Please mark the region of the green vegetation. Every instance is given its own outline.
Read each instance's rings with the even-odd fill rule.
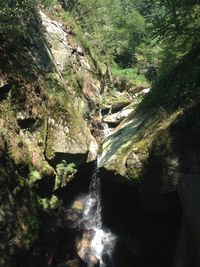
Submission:
[[[134,68],[126,68],[128,69],[117,68],[113,66],[112,69],[112,73],[114,78],[120,78],[120,79],[128,82],[132,82],[133,85],[140,85],[147,87],[149,86],[149,83],[147,79]]]
[[[66,186],[67,182],[69,182],[73,177],[77,171],[76,167],[77,166],[73,163],[68,164],[64,159],[61,163],[57,164],[56,169],[57,173],[56,178],[55,190],[56,189],[61,186],[61,187]]]
[[[169,113],[199,100],[200,75],[200,41],[199,37],[200,27],[199,13],[200,9],[198,1],[180,0],[140,0],[88,0],[76,1],[66,0],[62,1],[46,0],[7,1],[3,0],[0,4],[0,34],[13,38],[12,32],[23,36],[31,20],[31,15],[37,5],[50,6],[49,12],[65,23],[68,30],[84,48],[85,52],[90,56],[90,60],[99,67],[101,75],[107,83],[108,90],[102,96],[102,105],[107,105],[128,100],[125,95],[118,95],[116,91],[127,91],[138,86],[138,90],[152,85],[152,89],[139,106],[150,113],[150,109],[158,108],[161,113]],[[48,77],[46,89],[49,106],[53,107],[53,111],[56,116],[60,116],[62,110],[60,106],[65,106],[69,99],[62,85],[58,83],[59,77],[55,77],[53,72]],[[57,166],[56,187],[65,185],[67,180],[71,179],[76,171],[76,167],[63,162]],[[64,75],[69,85],[77,90],[81,96],[82,78],[73,69],[70,62]],[[39,179],[38,174],[34,169],[30,175],[30,182]],[[57,3],[64,7],[59,12],[51,6]],[[106,76],[111,69],[111,77],[110,81]],[[51,155],[51,151],[47,149],[47,154]]]
[[[49,6],[54,4],[58,1],[52,0],[1,0],[0,3],[0,33],[1,35],[5,35],[10,39],[6,41],[12,40],[19,41],[20,38],[24,38],[25,36],[24,35],[30,25],[30,22],[32,18],[33,13],[36,11],[36,7],[40,4],[44,5],[45,6]],[[17,43],[15,43],[16,47]]]
[[[39,231],[41,226],[41,223],[38,212],[35,210],[36,211],[32,211],[32,213],[30,213],[26,220],[27,231],[26,232],[25,239],[30,243],[34,241],[38,238]]]
[[[63,188],[76,176],[77,168],[75,164],[64,161],[57,163],[56,154],[64,154],[71,155],[80,151],[86,154],[90,145],[91,150],[96,150],[88,128],[79,115],[83,114],[89,124],[93,118],[94,125],[92,130],[101,126],[101,114],[95,115],[99,111],[113,113],[126,105],[135,110],[104,140],[103,150],[105,157],[104,167],[136,183],[141,182],[144,178],[148,181],[150,192],[165,192],[166,184],[173,184],[174,191],[180,164],[180,173],[199,174],[199,109],[194,104],[199,104],[200,80],[200,9],[199,0],[46,0],[0,0],[0,35],[1,71],[0,89],[1,93],[9,83],[12,89],[0,100],[0,117],[1,175],[5,180],[0,200],[6,207],[1,213],[14,219],[3,227],[9,248],[16,242],[20,250],[19,258],[24,259],[21,250],[27,245],[27,253],[39,254],[38,249],[46,241],[40,233],[51,236],[52,241],[57,234],[53,226],[58,230],[58,240],[52,247],[47,244],[48,250],[42,250],[47,265],[59,264],[56,254],[62,241],[59,236],[62,225],[60,219],[67,223],[66,212],[59,208],[61,203],[53,193],[68,198],[68,194],[62,194]],[[52,48],[50,40],[45,40],[45,34],[36,10],[38,6],[46,7],[55,20],[63,22],[62,29],[67,31],[67,43],[69,54],[64,52],[60,55],[69,55],[69,63],[66,63],[64,72],[58,73],[52,61],[51,55],[44,56],[44,67],[39,58],[48,48]],[[90,71],[81,69],[81,60],[86,56],[92,67]],[[143,98],[140,90],[151,86],[152,90]],[[69,238],[67,242],[70,251],[74,244],[70,245],[71,233],[62,228]],[[68,255],[76,255],[65,250],[65,264],[68,264]],[[26,124],[33,120],[34,127],[22,126],[22,121]],[[90,84],[90,75],[92,82],[99,79],[94,89]],[[10,235],[6,236],[9,229],[16,229]],[[78,44],[84,48],[83,54],[78,48]],[[64,42],[52,34],[51,38],[57,38],[59,43]],[[1,254],[8,253],[6,247]],[[88,85],[88,95],[84,90]],[[102,88],[102,96],[97,95]],[[52,220],[47,221],[52,212]],[[75,109],[74,102],[80,107]],[[138,110],[136,107],[142,98]],[[70,59],[73,53],[74,61]]]
[[[118,0],[113,0],[105,1],[99,0],[95,1],[93,0],[73,1],[65,0],[64,5],[65,11],[60,13],[59,16],[65,21],[67,25],[75,34],[76,39],[81,43],[87,53],[92,58],[95,65],[99,65],[102,70],[103,68],[99,62],[105,63],[112,66],[111,71],[114,74],[115,69],[126,69],[131,74],[126,77],[135,81],[136,83],[145,80],[141,73],[139,80],[135,73],[139,65],[138,59],[138,54],[141,54],[140,48],[145,40],[145,19],[139,12],[137,9],[137,5],[133,5],[129,6],[127,2],[126,6],[125,4]],[[141,68],[141,70],[145,65],[143,61]]]
[[[147,96],[141,104],[141,108],[145,108],[147,109],[155,107],[163,109],[167,112],[171,112],[179,108],[183,108],[185,106],[193,104],[199,100],[200,78],[200,47],[196,47],[182,58],[175,64],[169,67],[169,69],[162,71],[157,81],[155,81],[152,92]]]
[[[87,35],[88,38],[100,57],[109,60],[111,60],[120,55],[128,51],[132,54],[131,50],[135,50],[139,43],[141,42],[144,35],[145,28],[145,24],[144,19],[134,7],[130,8],[125,11],[125,8],[119,0],[110,0],[106,1],[98,0],[97,1],[91,0],[84,0],[79,2],[75,1],[73,5],[71,1],[65,1],[66,5],[65,6],[67,10],[74,18],[76,22]]]
[[[195,67],[191,66],[194,58],[192,54],[199,55],[198,49],[200,41],[199,33],[200,29],[200,21],[199,16],[200,8],[198,0],[191,1],[187,0],[168,0],[164,1],[158,0],[144,0],[140,1],[136,0],[132,1],[128,0],[111,0],[107,1],[99,0],[91,0],[73,1],[65,0],[65,8],[69,15],[73,18],[73,22],[85,33],[86,41],[81,40],[86,47],[93,47],[94,52],[100,60],[106,62],[111,65],[111,70],[113,75],[140,85],[148,86],[149,85],[144,76],[151,81],[155,80],[157,71],[158,78],[153,87],[160,89],[153,90],[152,95],[155,93],[154,100],[160,105],[168,105],[172,106],[177,107],[179,102],[197,95],[193,92],[198,89],[197,74],[199,70],[195,62]],[[185,78],[180,82],[181,74],[189,70],[190,74],[188,75],[191,85],[187,85],[188,83]],[[174,84],[174,79],[177,73],[179,80]],[[163,100],[157,100],[161,98],[165,98],[165,104],[162,104]],[[182,66],[186,63],[188,68]],[[150,74],[153,69],[153,75]],[[160,93],[157,91],[161,89]]]
[[[46,7],[52,6],[57,3],[61,3],[64,9],[58,12],[52,9],[53,13],[65,22],[68,28],[75,33],[77,39],[83,46],[86,51],[98,62],[105,62],[111,66],[112,75],[143,86],[149,86],[149,81],[155,80],[157,71],[160,83],[155,82],[155,87],[162,87],[165,78],[172,74],[176,65],[181,66],[181,60],[188,54],[193,52],[199,45],[200,41],[199,37],[200,25],[199,13],[200,9],[198,0],[191,1],[187,0],[176,1],[168,0],[144,0],[140,1],[136,0],[110,0],[106,1],[100,0],[88,0],[76,1],[66,0],[62,1],[50,0],[15,0],[9,1],[3,0],[0,4],[0,34],[7,34],[7,40],[15,38],[16,42],[26,31],[31,20],[31,15],[34,11],[36,6],[41,4]],[[148,71],[154,69],[153,75]],[[189,87],[186,91],[190,91]]]
[[[58,198],[54,195],[50,198],[40,198],[38,201],[39,204],[45,209],[51,209],[55,208],[58,202]]]
[[[30,168],[29,179],[30,184],[33,184],[37,181],[41,179],[41,177],[40,173],[31,166]]]
[[[1,24],[0,31],[2,33],[7,33],[5,34],[11,33],[16,35],[19,34],[23,33],[23,32],[27,25],[28,21],[30,17],[29,11],[35,7],[36,3],[36,1],[28,0],[18,1],[20,0],[2,0],[0,3],[0,26]]]

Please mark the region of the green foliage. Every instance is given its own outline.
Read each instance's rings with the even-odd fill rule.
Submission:
[[[122,17],[121,21],[117,22],[119,23],[118,25],[122,28],[125,33],[126,31],[126,39],[128,36],[128,41],[131,46],[134,47],[140,43],[144,35],[145,31],[145,24],[144,17],[143,17],[139,14],[137,10],[133,9],[133,10],[126,15],[127,16]]]
[[[55,5],[57,2],[57,0],[41,0],[41,4],[45,6],[45,7],[49,7]]]
[[[159,76],[153,85],[153,89],[149,95],[144,100],[141,107],[154,108],[155,106],[163,108],[168,111],[172,111],[178,108],[188,104],[198,97],[199,91],[199,60],[200,50],[199,52],[200,37],[198,33],[200,32],[200,21],[199,17],[200,7],[198,1],[178,0],[167,0],[163,1],[159,0],[144,0],[142,6],[140,6],[141,13],[144,17],[146,21],[146,26],[149,33],[148,36],[149,39],[155,40],[155,46],[159,47],[159,48],[155,57]]]
[[[40,173],[31,166],[30,167],[29,178],[28,176],[29,180],[29,183],[32,184],[33,184],[37,181],[41,179],[41,177]]]
[[[26,220],[27,229],[26,233],[25,238],[26,239],[30,242],[34,241],[38,236],[41,225],[40,219],[38,214],[35,210],[34,212],[30,213]]]
[[[41,206],[45,209],[51,209],[55,208],[58,202],[58,198],[54,195],[50,198],[47,198],[39,199],[39,201],[38,201]]]
[[[179,46],[179,50],[181,49],[186,52],[188,52],[194,44],[199,44],[200,38],[198,33],[200,30],[200,19],[199,17],[200,7],[197,1],[190,2],[185,0],[167,0],[163,1],[159,0],[145,0],[145,4],[143,10],[144,17],[145,17],[148,24],[149,29],[154,37],[158,37],[161,42],[170,43],[168,42],[175,43]]]
[[[76,32],[77,26],[76,22],[74,18],[71,14],[71,13],[67,11],[64,11],[59,14],[59,15],[66,24],[69,29],[72,30]]]
[[[69,173],[67,172],[72,173],[75,171],[76,165],[73,163],[67,164],[65,160],[64,159],[61,163],[57,164],[56,169],[57,167],[57,171],[61,173],[62,172],[64,172],[62,171]]]
[[[145,79],[144,75],[140,74],[139,74],[138,70],[134,68],[122,69],[115,66],[114,67],[113,65],[112,70],[113,77],[118,77],[125,80],[125,81],[129,81],[136,85],[140,85],[142,86],[147,87],[149,86],[149,82]]]
[[[0,33],[3,34],[10,34],[10,38],[12,33],[13,34],[13,38],[21,34],[26,30],[27,26],[28,23],[31,17],[31,13],[36,5],[37,5],[37,0],[1,0],[0,5]]]
[[[154,84],[151,92],[146,96],[141,105],[142,108],[146,108],[148,110],[151,108],[160,107],[164,109],[169,112],[173,111],[180,107],[183,107],[190,104],[194,101],[198,101],[199,97],[200,87],[200,47],[198,46],[193,49],[187,54],[182,57],[175,62],[168,68],[165,70],[163,69],[158,79]]]
[[[66,0],[66,8],[75,19],[77,24],[84,32],[87,36],[87,40],[90,42],[92,47],[95,47],[95,52],[99,55],[102,60],[111,61],[117,56],[124,55],[126,50],[130,51],[129,56],[135,50],[137,45],[142,42],[145,32],[145,24],[144,19],[135,8],[134,4],[130,9],[129,7],[128,12],[124,12],[123,7],[120,0],[110,0],[106,1],[100,0],[84,0],[77,3],[74,2],[73,8]]]
[[[68,164],[64,159],[61,163],[57,164],[56,169],[57,174],[56,176],[56,180],[55,189],[56,189],[60,186],[62,187],[66,185],[68,181],[69,182],[72,179],[74,175],[77,171],[76,166],[74,163],[70,163]]]
[[[54,0],[1,0],[0,3],[0,34],[6,35],[6,39],[15,40],[15,46],[19,38],[24,37],[24,36],[29,27],[31,19],[33,15],[36,11],[36,7],[40,4],[42,4],[46,7],[54,4],[58,1]]]

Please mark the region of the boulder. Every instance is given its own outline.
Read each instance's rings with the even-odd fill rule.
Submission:
[[[116,126],[120,124],[120,122],[121,122],[126,118],[127,118],[129,114],[131,114],[132,111],[133,113],[134,108],[128,107],[125,108],[121,110],[123,111],[120,111],[111,115],[104,116],[103,121],[104,122],[108,124],[108,125],[112,124],[110,125],[116,125]]]
[[[96,256],[92,254],[91,243],[93,238],[95,234],[95,231],[91,229],[92,230],[85,230],[83,233],[82,237],[77,243],[77,252],[80,258],[91,267],[98,267],[99,265],[99,260]]]

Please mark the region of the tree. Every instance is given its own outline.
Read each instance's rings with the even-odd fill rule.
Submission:
[[[87,35],[87,36],[91,43],[92,47],[95,47],[96,54],[100,55],[104,60],[113,61],[113,60],[120,61],[122,66],[130,66],[133,62],[136,47],[142,42],[145,32],[145,23],[143,18],[136,9],[141,1],[137,0],[133,1],[129,0],[120,1],[122,0],[84,0],[80,1],[72,1],[73,5],[66,5],[66,7],[71,14],[75,19],[77,23]]]
[[[143,8],[143,14],[145,18],[152,33],[153,37],[157,38],[162,42],[166,43],[173,42],[177,41],[177,45],[179,42],[179,47],[188,44],[186,49],[189,50],[189,46],[191,46],[200,42],[200,38],[198,33],[200,29],[200,23],[199,19],[200,7],[197,0],[191,0],[193,1],[185,0],[145,0],[145,5]]]

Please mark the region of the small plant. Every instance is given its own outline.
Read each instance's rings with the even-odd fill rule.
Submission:
[[[57,164],[56,169],[57,173],[56,178],[55,190],[56,189],[60,186],[62,187],[66,185],[73,177],[76,172],[77,172],[76,165],[73,163],[68,164],[64,159],[60,164]]]
[[[41,177],[40,173],[31,166],[30,168],[29,179],[29,183],[32,184],[36,182],[36,181],[41,179]]]
[[[47,198],[41,199],[38,201],[40,205],[42,205],[43,208],[46,209],[50,208],[51,209],[55,208],[58,202],[58,198],[54,195],[50,198]]]
[[[26,239],[30,242],[34,241],[37,237],[41,226],[41,223],[38,215],[36,211],[34,212],[27,217],[26,221],[27,229],[26,233],[25,238]]]

